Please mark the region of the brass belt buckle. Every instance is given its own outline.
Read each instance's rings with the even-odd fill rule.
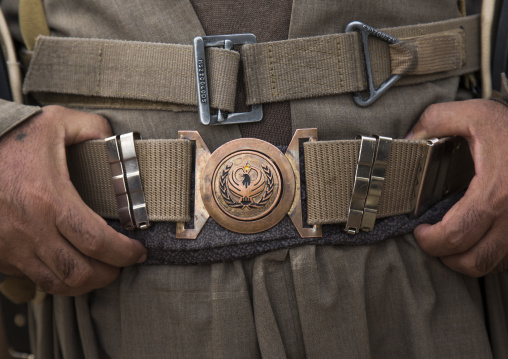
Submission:
[[[302,237],[321,237],[321,230],[319,226],[304,229],[301,211],[299,161],[299,143],[302,138],[317,140],[317,129],[297,130],[285,155],[278,148],[264,141],[251,138],[236,139],[225,144],[211,154],[197,132],[193,131],[179,131],[179,138],[193,140],[196,144],[194,228],[185,228],[184,223],[178,223],[176,238],[196,238],[210,216],[223,227],[238,233],[255,233],[264,231],[274,226],[288,213]]]

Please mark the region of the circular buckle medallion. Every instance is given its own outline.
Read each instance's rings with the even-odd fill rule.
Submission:
[[[201,193],[204,204],[211,217],[222,226],[233,231],[241,233],[257,233],[270,228],[276,224],[288,213],[294,199],[295,187],[294,174],[291,165],[283,153],[274,146],[264,141],[250,138],[236,140],[226,143],[213,153],[206,164],[201,183]]]

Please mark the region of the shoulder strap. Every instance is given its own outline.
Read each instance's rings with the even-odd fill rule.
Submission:
[[[19,20],[20,28],[24,43],[28,50],[33,50],[36,40],[39,35],[49,36],[50,34],[43,5],[41,0],[19,0]]]

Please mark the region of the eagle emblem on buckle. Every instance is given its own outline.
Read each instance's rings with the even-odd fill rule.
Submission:
[[[233,168],[233,161],[225,167],[222,173],[219,186],[221,194],[224,200],[230,207],[237,208],[260,208],[266,206],[274,191],[274,177],[269,167],[265,164],[261,164],[261,168],[253,167],[247,162],[242,166],[237,166]]]
[[[221,160],[216,169],[212,181],[214,199],[221,211],[229,217],[242,221],[251,221],[264,217],[277,205],[281,194],[281,177],[278,168],[268,156],[256,151],[246,150],[230,154]]]
[[[300,168],[299,151],[301,139],[317,140],[317,129],[297,130],[285,155],[276,147],[267,142],[252,138],[241,138],[230,141],[210,153],[203,140],[196,131],[179,131],[179,138],[187,140],[195,141],[195,177],[196,181],[194,203],[194,228],[186,228],[184,223],[177,223],[177,238],[195,239],[210,217],[218,224],[232,231],[245,234],[258,233],[273,227],[288,215],[302,237],[321,237],[320,226],[304,227],[301,207],[299,167]]]

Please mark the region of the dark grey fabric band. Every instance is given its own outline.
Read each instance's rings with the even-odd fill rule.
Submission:
[[[396,216],[380,220],[376,224],[373,231],[350,235],[344,232],[342,226],[336,225],[323,225],[323,237],[318,239],[314,238],[301,238],[287,216],[278,225],[264,232],[249,235],[234,233],[222,227],[210,218],[205,226],[201,235],[195,240],[175,239],[175,224],[168,222],[155,222],[149,230],[127,231],[123,230],[118,221],[108,220],[108,224],[118,231],[143,243],[148,249],[148,258],[145,264],[150,265],[162,264],[173,265],[187,265],[213,263],[251,257],[278,249],[295,247],[306,244],[326,245],[369,245],[378,243],[390,237],[412,232],[417,225],[424,223],[437,223],[448,210],[462,197],[462,193],[453,196],[441,202],[416,219],[411,219],[405,215]]]

